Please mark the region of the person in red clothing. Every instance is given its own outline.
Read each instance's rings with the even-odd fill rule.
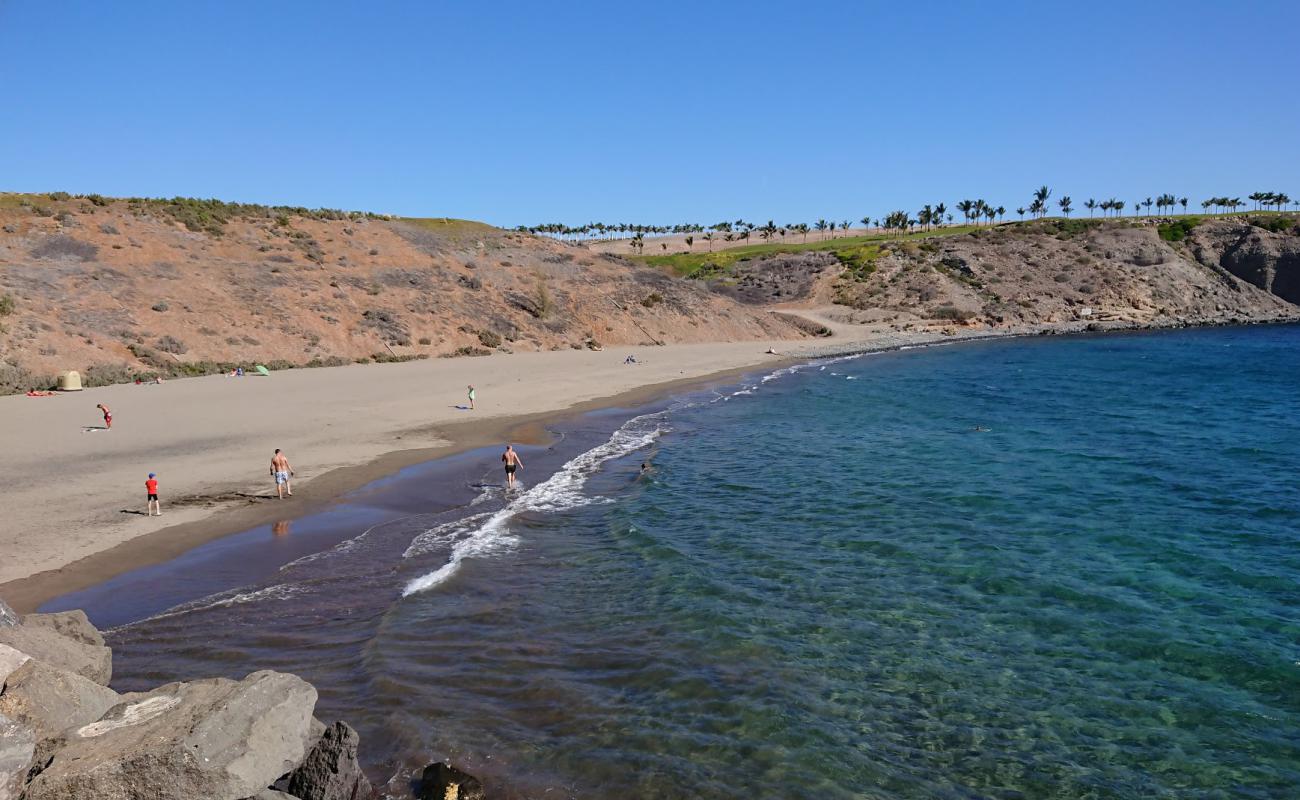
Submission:
[[[156,473],[149,473],[145,484],[147,492],[147,516],[161,516],[160,503],[158,496],[158,482],[156,478]]]
[[[111,429],[112,423],[112,415],[110,409],[103,404],[97,404],[96,407],[102,411],[106,429]]]

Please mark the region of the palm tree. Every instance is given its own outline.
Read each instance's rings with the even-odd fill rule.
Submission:
[[[688,247],[688,251],[692,251],[693,247],[694,237],[690,235],[685,237],[685,242]]]
[[[947,211],[945,204],[940,201],[935,208],[934,219],[936,224],[943,224],[943,219]]]
[[[1181,206],[1184,214],[1186,214],[1187,207],[1188,203],[1188,198],[1184,196],[1178,199],[1178,202]]]
[[[1276,193],[1274,199],[1279,211],[1280,212],[1284,210],[1285,206],[1291,203],[1291,198],[1284,193]]]
[[[827,221],[823,219],[819,219],[814,225],[814,228],[819,232],[824,233],[827,229],[828,225]]]
[[[1089,210],[1090,218],[1093,218],[1094,210],[1098,207],[1098,203],[1094,199],[1090,198],[1083,205]]]
[[[1149,210],[1153,203],[1152,198],[1148,197],[1143,201],[1143,205],[1148,211],[1149,216]]]
[[[1072,201],[1070,196],[1064,196],[1059,199],[1058,204],[1061,209],[1063,214],[1068,218],[1072,209]]]
[[[963,199],[955,205],[956,209],[962,213],[966,222],[969,223],[975,206],[974,202],[968,199]]]
[[[1024,215],[1026,212],[1025,208],[1021,207],[1016,210],[1021,220],[1023,220]]]
[[[1051,194],[1051,190],[1045,185],[1034,192],[1034,198],[1038,205],[1038,213],[1041,215],[1046,213],[1046,204]]]
[[[714,231],[710,230],[704,234],[703,237],[708,244],[708,251],[711,252],[712,250],[712,244],[714,240],[716,235]]]
[[[872,226],[872,219],[869,217],[865,217],[860,220],[864,228],[869,230]]]

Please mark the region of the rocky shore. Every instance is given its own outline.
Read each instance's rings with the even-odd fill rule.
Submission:
[[[270,671],[255,672],[238,681],[217,678],[171,683],[147,692],[120,694],[108,687],[112,674],[112,651],[82,611],[19,616],[0,600],[0,800],[368,800],[372,798],[409,798],[447,800],[482,800],[484,794],[479,781],[443,763],[430,764],[410,785],[373,787],[358,762],[359,735],[344,721],[325,724],[313,716],[318,692],[298,676]]]

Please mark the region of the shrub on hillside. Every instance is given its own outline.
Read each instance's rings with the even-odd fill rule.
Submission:
[[[939,320],[962,322],[966,322],[975,316],[975,312],[968,310],[959,308],[949,305],[945,305],[935,309],[933,313],[933,318]]]
[[[1159,237],[1164,241],[1175,242],[1184,241],[1201,220],[1193,217],[1181,219],[1173,222],[1160,224],[1158,228]]]
[[[502,343],[502,337],[498,334],[492,331],[486,330],[480,330],[477,335],[480,341],[485,347],[492,348],[500,347]]]
[[[0,295],[0,316],[8,316],[15,312],[16,306],[16,302],[14,298],[11,294]]]
[[[186,345],[181,341],[169,335],[165,335],[157,340],[156,345],[157,349],[167,353],[177,354],[177,355],[186,353],[188,349]]]

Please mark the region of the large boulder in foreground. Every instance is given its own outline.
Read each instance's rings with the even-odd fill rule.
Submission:
[[[358,759],[359,734],[346,723],[341,721],[327,727],[300,766],[290,774],[287,790],[289,794],[303,800],[363,800],[372,796],[372,787],[361,769]]]
[[[484,800],[485,794],[479,781],[474,777],[444,763],[439,762],[428,766],[423,771],[418,796],[419,800]]]
[[[84,611],[79,609],[70,611],[51,613],[36,613],[24,615],[21,620],[22,626],[49,629],[66,637],[89,645],[102,647],[106,644],[104,638],[88,619]]]
[[[30,659],[28,655],[7,645],[0,644],[0,690],[10,674],[20,667]]]
[[[37,738],[35,732],[28,727],[3,715],[0,715],[0,800],[15,800],[19,797],[23,783],[33,759]]]
[[[102,645],[102,637],[97,645],[88,641],[89,635],[67,620],[62,620],[57,623],[44,618],[52,615],[29,615],[17,626],[0,627],[0,643],[18,650],[33,658],[59,668],[74,672],[105,687],[110,682],[112,671],[112,654],[110,649]],[[65,635],[59,628],[71,631],[76,630],[78,635]],[[27,620],[32,617],[38,618],[36,624],[28,624]]]
[[[117,693],[75,673],[60,669],[35,659],[29,659],[4,679],[3,690],[0,694],[0,713],[33,729],[41,738],[52,737],[70,727],[78,727],[97,720],[122,699]]]
[[[239,681],[216,679],[170,684],[147,693],[127,695],[98,721],[64,732],[62,746],[27,786],[25,800],[199,800],[237,800],[257,795],[301,762],[309,745],[310,722],[318,693],[312,686],[296,676],[262,670]]]

